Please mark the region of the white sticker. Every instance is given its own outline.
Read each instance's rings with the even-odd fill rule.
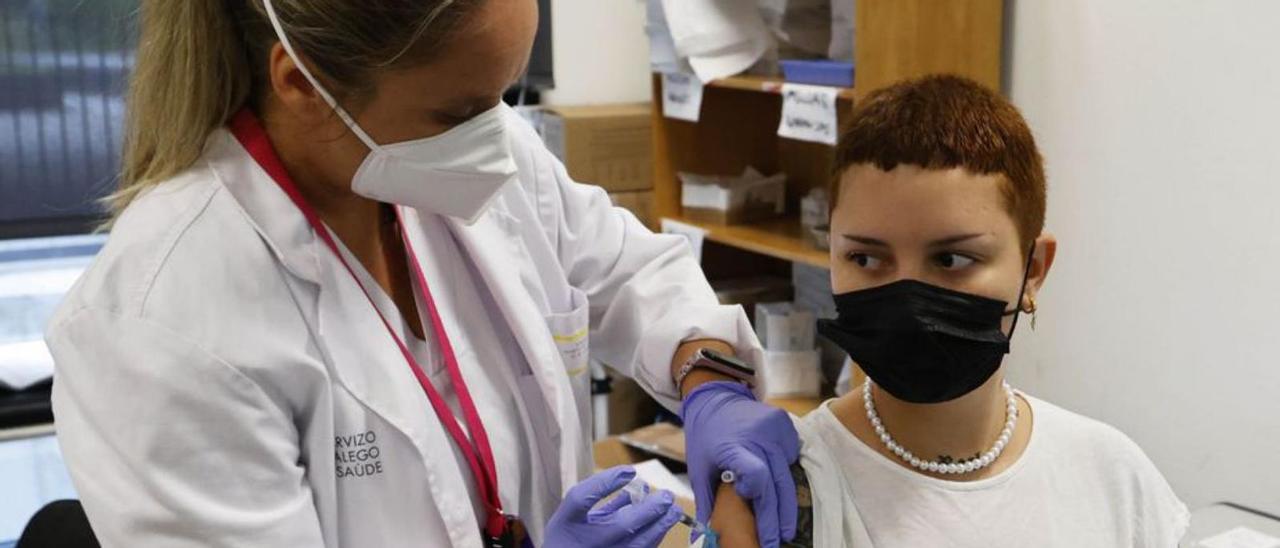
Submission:
[[[1237,527],[1218,535],[1200,541],[1197,546],[1201,548],[1280,548],[1280,539],[1245,527]]]
[[[693,122],[697,122],[699,118],[703,91],[703,86],[696,76],[680,73],[666,73],[663,77],[663,112],[666,117]]]
[[[786,83],[781,88],[783,99],[781,119],[777,134],[782,137],[831,145],[836,145],[838,128],[837,115],[837,100],[838,88]]]
[[[688,239],[693,251],[694,259],[700,262],[703,243],[706,235],[706,230],[696,226],[670,219],[663,218],[661,227],[663,233],[676,234],[684,236]]]

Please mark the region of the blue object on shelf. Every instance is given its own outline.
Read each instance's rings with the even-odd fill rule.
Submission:
[[[854,81],[854,66],[851,62],[828,60],[781,60],[780,64],[786,81],[797,83],[841,87],[853,87]]]

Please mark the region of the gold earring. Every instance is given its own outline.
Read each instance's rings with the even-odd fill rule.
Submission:
[[[1025,312],[1031,314],[1031,327],[1033,331],[1036,329],[1038,307],[1034,297],[1029,295],[1027,296],[1028,304],[1024,311]]]

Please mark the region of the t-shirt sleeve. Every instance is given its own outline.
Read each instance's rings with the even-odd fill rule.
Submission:
[[[1130,472],[1133,494],[1133,546],[1145,548],[1175,548],[1185,535],[1189,526],[1190,514],[1186,506],[1178,497],[1171,486],[1155,465],[1134,441],[1118,431],[1113,430],[1113,435],[1117,437]]]
[[[1152,548],[1172,548],[1177,546],[1187,532],[1191,516],[1186,506],[1176,495],[1167,481],[1145,455],[1140,455],[1145,467],[1139,471],[1140,503],[1136,517],[1135,532],[1135,546],[1142,546]]]

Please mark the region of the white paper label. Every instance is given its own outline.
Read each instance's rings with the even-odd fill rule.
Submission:
[[[792,139],[835,145],[837,140],[838,123],[837,118],[837,88],[831,87],[784,83],[781,90],[783,98],[781,119],[778,131],[779,136]]]
[[[697,122],[699,118],[703,91],[703,86],[696,76],[680,73],[665,73],[663,79],[663,112],[666,117],[693,122]]]
[[[1198,548],[1280,548],[1280,539],[1245,527],[1237,527],[1218,535],[1203,540],[1198,543]]]
[[[670,219],[662,219],[662,233],[677,234],[685,236],[689,241],[692,248],[695,259],[700,262],[703,243],[706,235],[706,230],[696,226]]]

